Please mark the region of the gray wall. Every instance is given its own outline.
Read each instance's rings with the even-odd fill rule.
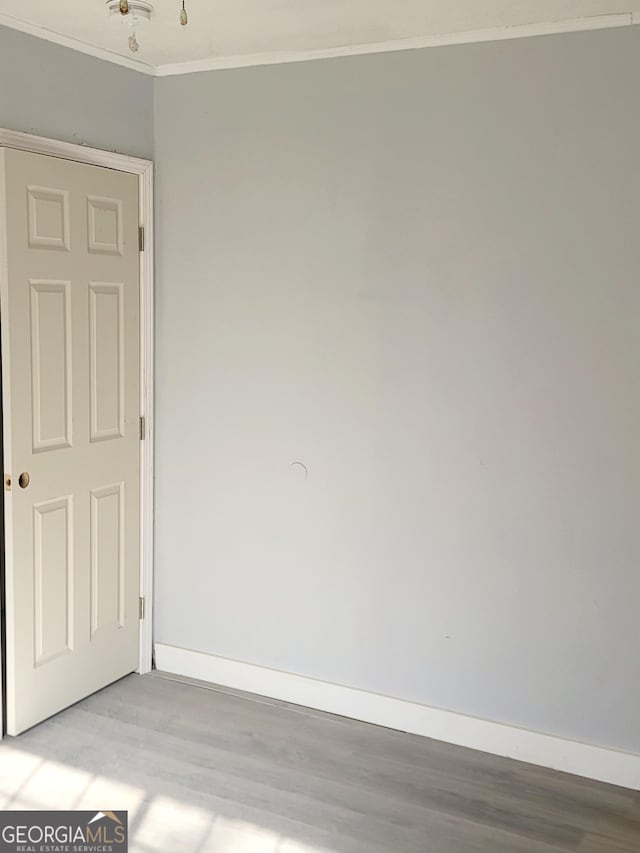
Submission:
[[[153,155],[153,78],[121,67],[0,26],[0,126],[11,129],[147,158]]]
[[[157,504],[157,640],[581,740],[640,751],[640,672],[638,604],[640,600],[640,350],[639,319],[640,127],[636,92],[640,71],[640,29],[619,30],[157,79],[155,104],[158,175]],[[299,460],[309,468],[306,482],[289,466]]]

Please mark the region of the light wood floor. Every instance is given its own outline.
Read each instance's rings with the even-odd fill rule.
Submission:
[[[130,850],[142,853],[441,853],[640,853],[640,794],[409,735],[286,705],[226,693],[153,675],[128,677],[15,739],[7,738],[0,745],[0,808],[38,808],[129,809]]]

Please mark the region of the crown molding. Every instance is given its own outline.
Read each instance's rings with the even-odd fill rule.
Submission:
[[[156,66],[155,76],[161,77],[235,68],[288,63],[359,55],[411,50],[433,47],[506,40],[537,36],[622,27],[640,23],[640,13],[627,12],[545,23],[536,23],[416,37],[378,42],[299,51],[268,52],[256,54],[212,57],[205,59]]]
[[[530,37],[622,27],[640,24],[640,11],[630,11],[618,13],[578,18],[553,22],[527,24],[457,32],[335,47],[296,51],[280,51],[212,57],[196,60],[164,64],[157,66],[116,53],[32,24],[5,13],[0,13],[0,26],[8,27],[112,63],[153,76],[164,77],[218,70],[298,62],[359,55],[401,51],[444,46],[507,40]]]
[[[59,45],[124,67],[133,70],[153,76],[156,72],[156,67],[148,63],[123,56],[109,50],[95,46],[75,38],[64,35],[44,27],[38,26],[3,12],[0,12],[0,26],[16,30]]]

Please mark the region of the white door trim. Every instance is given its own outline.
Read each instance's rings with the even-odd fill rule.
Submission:
[[[144,601],[144,617],[140,622],[139,666],[137,671],[142,674],[151,671],[153,648],[153,583],[154,453],[154,252],[153,209],[153,163],[147,160],[116,153],[0,128],[0,145],[29,152],[53,156],[87,164],[105,167],[137,175],[139,182],[139,225],[144,228],[145,244],[140,256],[140,362],[141,370],[140,393],[140,411],[145,420],[145,440],[140,443],[140,594]]]

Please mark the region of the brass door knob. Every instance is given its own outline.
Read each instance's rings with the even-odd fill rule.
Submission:
[[[20,488],[25,489],[29,486],[30,482],[30,476],[28,472],[24,472],[20,474],[18,481]]]

